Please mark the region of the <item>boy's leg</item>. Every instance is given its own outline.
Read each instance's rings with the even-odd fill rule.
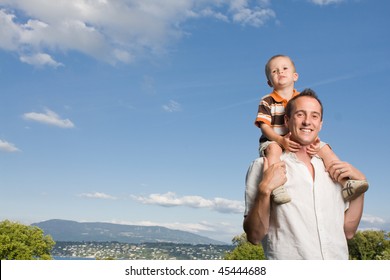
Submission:
[[[276,163],[280,162],[280,158],[282,154],[282,149],[279,145],[274,142],[271,142],[267,147],[265,150],[265,155],[268,161],[269,166],[270,166]]]
[[[280,157],[282,154],[282,149],[278,144],[274,143],[270,143],[265,150],[265,155],[269,163],[269,166],[278,162],[280,162]],[[291,201],[291,198],[284,187],[285,186],[280,186],[272,191],[272,198],[274,202],[278,204],[282,204],[287,203]]]
[[[333,161],[340,160],[327,143],[319,150],[318,155],[320,157],[321,157],[324,163],[326,170],[328,170],[330,166]]]
[[[344,179],[339,180],[339,181],[343,188],[342,191],[343,196],[346,201],[348,201],[352,200],[361,194],[367,191],[368,187],[368,182],[365,180],[358,180]],[[332,162],[339,159],[335,153],[332,150],[328,144],[327,144],[322,147],[318,153],[318,154],[322,159],[324,163],[326,169],[327,171]]]

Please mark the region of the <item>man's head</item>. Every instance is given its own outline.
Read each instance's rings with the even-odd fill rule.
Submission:
[[[309,89],[306,89],[298,95],[291,99],[288,103],[286,108],[285,123],[291,133],[291,138],[302,145],[310,145],[317,138],[318,134],[322,127],[323,113],[323,109],[322,104],[313,90]]]

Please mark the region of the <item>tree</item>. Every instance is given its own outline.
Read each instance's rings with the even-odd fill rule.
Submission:
[[[28,226],[15,222],[7,220],[0,222],[0,259],[5,260],[35,260],[40,259],[45,260],[52,259],[51,255],[51,251],[53,248],[55,243],[50,235],[44,235],[43,230],[35,226]]]
[[[365,231],[358,231],[353,239],[349,240],[348,243],[350,259],[361,260],[390,260],[390,232],[386,233],[383,231],[379,231],[367,230]]]
[[[348,240],[349,258],[353,260],[390,260],[390,232],[369,230],[364,231],[358,231],[353,239]],[[263,249],[261,245],[254,245],[247,241],[246,235],[244,232],[242,235],[236,236],[232,239],[232,243],[236,246],[233,250],[227,253],[224,258],[226,260],[264,260],[265,258]]]
[[[247,242],[247,237],[245,233],[243,233],[243,234],[236,236],[232,239],[232,243],[236,246],[233,250],[227,253],[226,254],[224,258],[226,260],[265,260],[264,252],[262,246],[260,245],[254,245],[248,241]]]

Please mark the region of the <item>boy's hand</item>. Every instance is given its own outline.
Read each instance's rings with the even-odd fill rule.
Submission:
[[[291,133],[289,133],[282,137],[282,142],[281,144],[285,150],[292,152],[298,152],[301,147],[301,145],[299,143],[295,142],[290,139]]]
[[[320,140],[318,136],[315,141],[307,148],[307,153],[312,157],[317,154],[320,150]]]

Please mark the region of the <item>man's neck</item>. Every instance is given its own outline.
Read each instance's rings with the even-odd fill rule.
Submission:
[[[307,150],[308,146],[302,146],[300,150],[299,151],[295,153],[297,158],[305,164],[311,174],[313,179],[314,179],[314,170],[313,166],[311,162],[311,158],[312,158],[307,152]]]

